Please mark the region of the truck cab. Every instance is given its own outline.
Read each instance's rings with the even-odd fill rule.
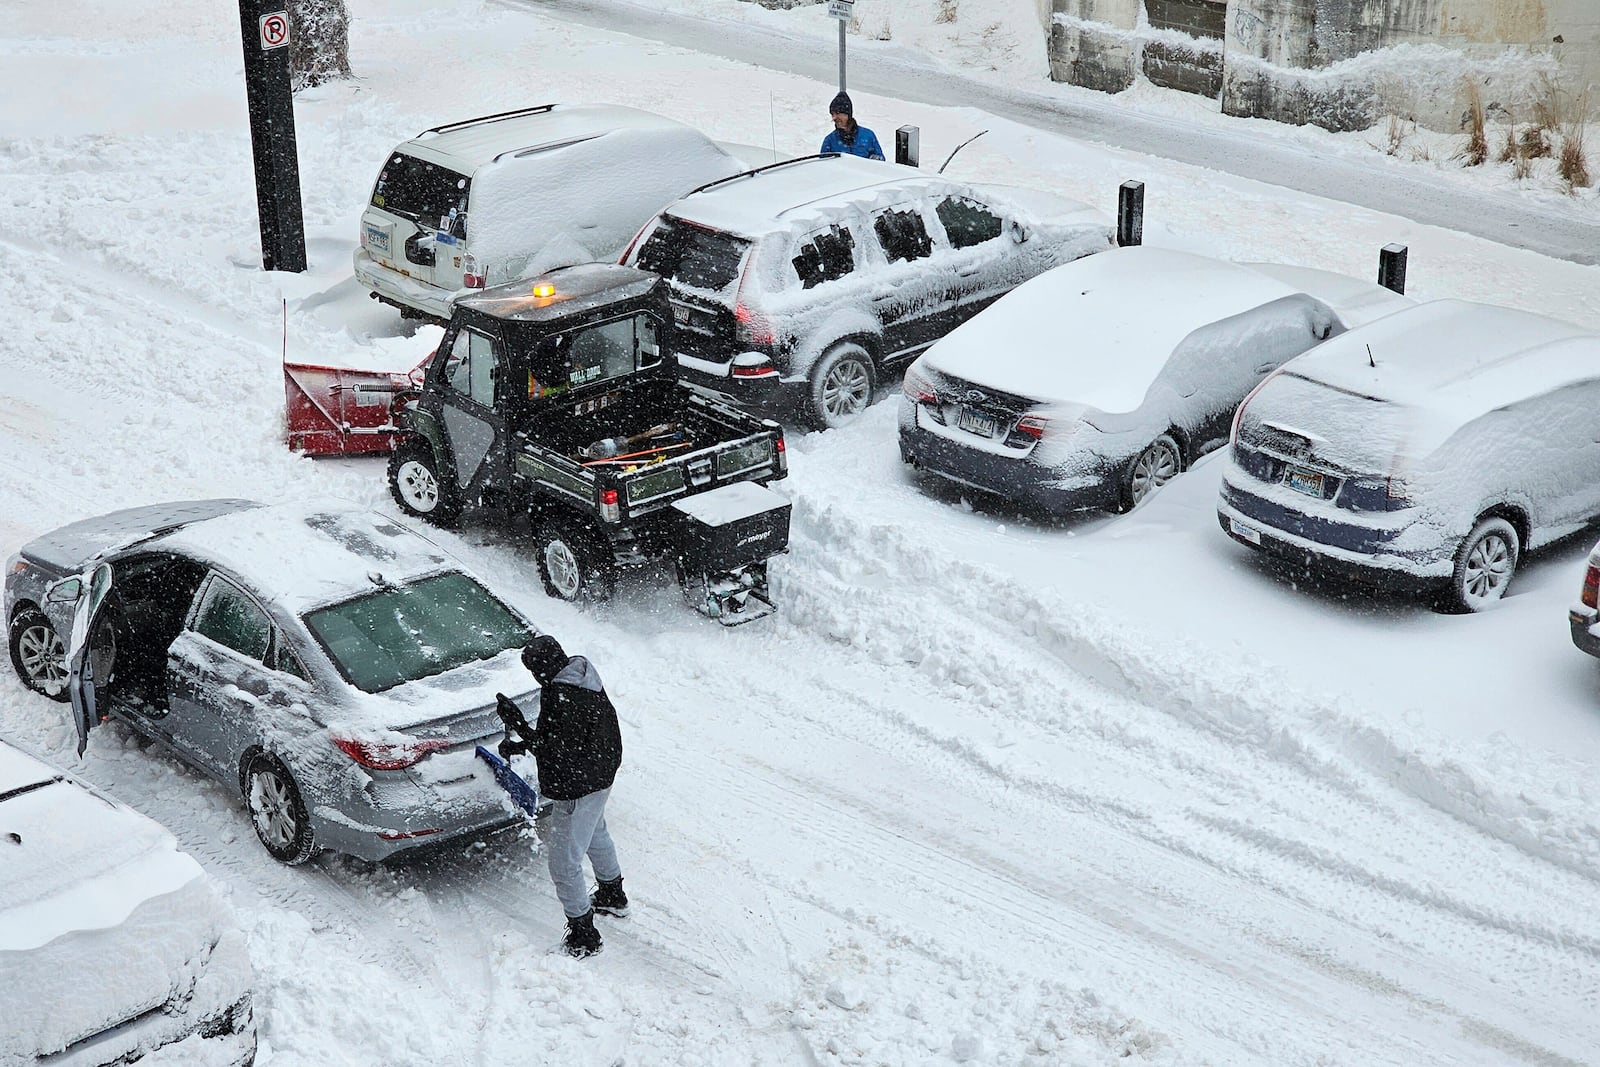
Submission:
[[[403,414],[404,437],[389,464],[390,491],[406,512],[443,525],[453,523],[469,509],[483,507],[530,519],[541,576],[550,594],[572,601],[608,597],[619,567],[662,561],[673,563],[695,607],[725,622],[745,621],[772,608],[766,593],[766,558],[787,547],[789,503],[765,486],[787,475],[783,436],[778,425],[706,396],[680,380],[672,343],[674,325],[666,284],[654,274],[611,264],[585,264],[485,290],[457,301],[439,348],[427,366],[420,395]]]

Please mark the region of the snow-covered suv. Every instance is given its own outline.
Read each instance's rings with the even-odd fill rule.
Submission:
[[[509,281],[575,263],[615,259],[629,239],[663,204],[704,183],[740,172],[747,164],[698,131],[673,120],[628,107],[552,104],[438,126],[396,147],[380,171],[361,221],[360,244],[353,257],[354,275],[373,298],[399,308],[406,317],[448,319],[452,301],[461,291]]]
[[[909,167],[827,154],[779,163],[705,186],[671,204],[641,230],[622,262],[664,275],[671,285],[680,365],[691,382],[738,402],[768,403],[782,398],[803,400],[805,418],[819,428],[833,427],[858,415],[871,400],[874,385],[886,368],[908,359],[1015,286],[1055,266],[1112,246],[1111,220],[1083,204],[1033,190],[971,185]]]

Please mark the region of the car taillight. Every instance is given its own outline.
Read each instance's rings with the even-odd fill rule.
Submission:
[[[449,742],[441,740],[423,740],[409,737],[382,741],[335,736],[332,740],[337,747],[353,760],[364,767],[381,770],[395,770],[413,766],[433,751],[448,747]]]
[[[475,257],[469,253],[463,257],[463,267],[464,271],[462,284],[464,288],[483,288],[486,284],[486,278],[484,274],[478,272],[478,267]]]
[[[938,402],[937,392],[931,382],[914,366],[906,371],[903,381],[903,392],[913,403],[924,404],[934,404]]]
[[[770,345],[774,343],[775,335],[771,325],[765,318],[753,313],[745,303],[739,302],[735,309],[735,318],[737,325],[737,335],[742,343],[748,345]]]
[[[1044,431],[1048,424],[1048,420],[1040,416],[1034,415],[1030,415],[1020,418],[1016,425],[1017,432],[1036,441],[1040,440]]]
[[[784,438],[781,434],[776,438],[775,445],[775,465],[779,474],[786,474],[787,469],[786,443]]]
[[[600,496],[600,512],[602,519],[608,522],[618,522],[620,518],[620,512],[618,491],[613,488],[608,488],[601,491]]]
[[[1583,604],[1591,608],[1600,608],[1600,566],[1592,564],[1587,569],[1584,580],[1581,599]]]

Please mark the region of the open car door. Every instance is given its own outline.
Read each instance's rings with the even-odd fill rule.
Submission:
[[[78,755],[82,756],[86,748],[88,732],[100,721],[96,703],[96,667],[106,665],[95,661],[101,657],[92,656],[90,635],[94,633],[111,588],[112,572],[109,565],[102,561],[79,578],[80,592],[75,610],[68,652],[69,683],[68,688],[78,740]]]

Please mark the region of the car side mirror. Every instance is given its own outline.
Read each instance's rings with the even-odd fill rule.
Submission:
[[[1024,243],[1028,240],[1029,236],[1027,229],[1020,221],[1013,219],[1008,224],[1008,230],[1012,240],[1018,244]]]
[[[82,582],[81,577],[73,576],[57,582],[50,586],[46,593],[46,601],[53,603],[68,604],[77,602],[82,597]]]

